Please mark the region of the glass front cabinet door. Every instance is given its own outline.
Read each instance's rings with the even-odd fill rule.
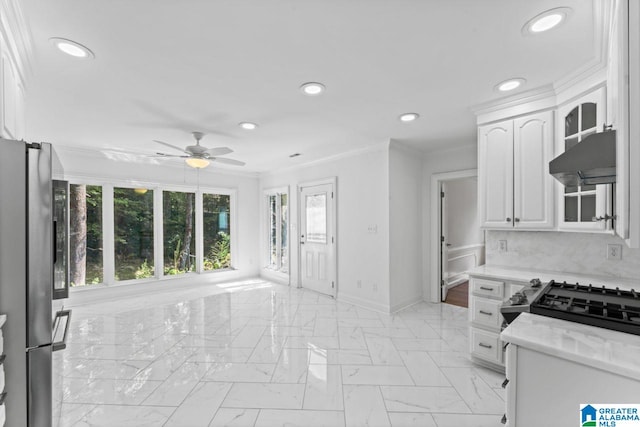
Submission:
[[[560,229],[571,230],[587,230],[591,231],[608,230],[612,227],[611,221],[596,220],[612,212],[612,193],[611,184],[575,186],[565,186],[557,182],[559,198],[558,202],[559,212],[558,224]],[[556,144],[556,156],[576,145],[589,135],[598,132],[602,132],[606,117],[605,106],[606,108],[605,88],[602,87],[578,99],[561,106],[558,110],[558,127]]]

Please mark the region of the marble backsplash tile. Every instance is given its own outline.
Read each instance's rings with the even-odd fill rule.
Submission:
[[[640,249],[631,249],[627,247],[623,240],[616,236],[588,233],[517,231],[486,231],[486,263],[491,265],[531,269],[536,269],[601,276],[612,276],[629,279],[640,279]],[[610,243],[623,245],[622,260],[610,260],[606,259],[607,247]],[[507,240],[507,252],[498,252],[499,240]]]

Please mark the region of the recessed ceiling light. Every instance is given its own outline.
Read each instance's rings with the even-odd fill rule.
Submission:
[[[415,113],[406,113],[399,116],[399,120],[403,122],[409,122],[414,121],[419,118],[419,114]]]
[[[523,85],[526,81],[525,79],[521,78],[514,78],[502,82],[495,86],[496,91],[504,92],[513,90]]]
[[[253,130],[257,128],[258,126],[257,124],[250,122],[242,122],[238,124],[240,125],[239,126],[246,130]]]
[[[305,94],[311,96],[313,96],[321,94],[325,90],[325,86],[323,84],[316,82],[308,82],[303,84],[300,88],[303,92]]]
[[[548,10],[536,16],[530,20],[523,26],[522,31],[523,35],[532,35],[547,31],[557,27],[567,19],[573,9],[566,7],[561,7]]]
[[[89,48],[71,40],[60,38],[55,37],[48,40],[57,48],[64,53],[77,58],[94,58],[95,56],[93,52]]]

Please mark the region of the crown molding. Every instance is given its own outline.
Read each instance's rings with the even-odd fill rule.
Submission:
[[[390,139],[389,148],[392,149],[403,152],[412,156],[418,157],[421,161],[424,155],[424,152],[414,147],[400,141],[394,139]]]
[[[503,110],[516,107],[523,104],[544,100],[555,97],[556,93],[552,84],[549,84],[517,94],[473,106],[469,109],[478,117]]]
[[[33,43],[30,29],[27,24],[20,6],[19,0],[0,0],[0,34],[5,41],[8,47],[8,54],[11,60],[15,65],[21,83],[24,87],[28,87],[28,82],[33,73]]]
[[[593,0],[593,23],[594,33],[593,56],[591,60],[554,82],[522,93],[470,107],[471,111],[476,115],[478,124],[483,124],[503,118],[512,117],[520,114],[520,112],[510,112],[509,116],[498,114],[503,110],[516,108],[525,104],[530,104],[527,112],[538,111],[555,107],[559,99],[566,99],[571,96],[563,92],[572,92],[579,83],[588,83],[587,86],[593,86],[606,71],[608,61],[610,36],[612,30],[614,1],[605,0]]]

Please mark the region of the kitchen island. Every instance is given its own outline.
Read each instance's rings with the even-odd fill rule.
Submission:
[[[580,425],[580,404],[640,404],[640,336],[529,313],[523,313],[500,334],[501,340],[508,345],[506,352],[506,421],[509,426],[525,427],[542,425],[557,426]]]

